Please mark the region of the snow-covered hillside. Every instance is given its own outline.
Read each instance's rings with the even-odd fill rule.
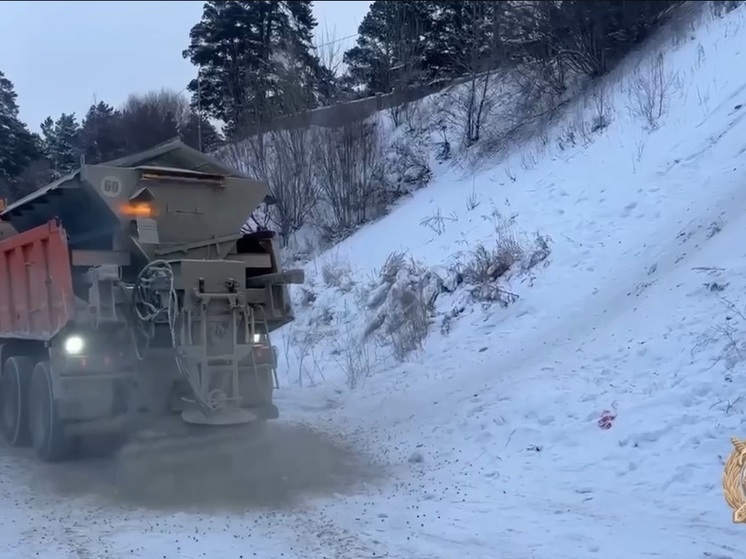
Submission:
[[[293,326],[296,343],[288,350],[287,380],[319,386],[287,391],[282,407],[297,419],[354,436],[387,464],[395,481],[364,495],[315,502],[315,510],[350,530],[379,556],[418,557],[735,557],[743,532],[733,524],[721,493],[722,460],[730,450],[729,436],[743,434],[743,335],[746,331],[746,256],[740,240],[746,231],[746,73],[743,8],[720,19],[708,17],[686,41],[666,48],[663,58],[650,51],[635,74],[628,65],[605,85],[611,123],[582,146],[562,142],[578,124],[579,106],[541,142],[474,176],[444,167],[431,185],[390,214],[311,263],[307,269],[314,301]],[[547,267],[537,266],[531,281],[519,274],[504,286],[520,298],[506,308],[473,305],[452,322],[447,336],[437,329],[459,294],[436,301],[437,319],[419,355],[396,367],[377,346],[362,345],[365,309],[356,303],[356,287],[381,268],[391,251],[403,251],[426,266],[443,270],[481,245],[489,247],[500,241],[495,231],[494,209],[525,231],[537,231],[553,239]],[[657,73],[661,118],[652,128],[642,117],[634,80]],[[350,393],[343,387],[351,367],[371,372],[363,385]],[[597,424],[606,409],[615,417],[607,431]],[[427,226],[427,217],[443,215],[438,232]],[[309,332],[324,332],[330,337],[311,345]],[[585,121],[592,120],[596,107],[586,108]]]
[[[158,487],[116,485],[110,470],[46,468],[11,452],[0,457],[3,521],[0,525],[0,557],[235,558],[550,559],[658,557],[733,559],[742,556],[743,526],[733,525],[719,485],[731,435],[745,437],[743,389],[746,323],[746,165],[746,7],[717,18],[705,13],[702,23],[683,39],[654,41],[643,61],[630,61],[604,83],[606,126],[597,127],[598,104],[578,102],[544,138],[475,174],[443,163],[430,185],[307,266],[308,284],[294,293],[299,319],[274,338],[284,359],[278,403],[283,416],[272,429],[278,440],[270,457],[246,457],[215,473],[221,454],[195,466],[190,486],[171,469],[159,477]],[[420,348],[398,363],[382,331],[392,318],[377,313],[407,304],[395,294],[420,285],[432,325]],[[468,272],[481,246],[487,255],[512,246],[512,266],[495,284]],[[392,251],[404,253],[418,264],[383,282],[380,271]],[[231,474],[231,510],[215,504],[228,500],[210,480]],[[274,460],[274,471],[243,479],[254,460]],[[154,507],[142,497],[171,491],[170,507]],[[483,303],[489,286],[497,285],[504,305]],[[314,434],[301,437],[295,423],[312,426]],[[285,498],[265,498],[270,485]],[[324,483],[304,483],[312,477],[324,477]]]

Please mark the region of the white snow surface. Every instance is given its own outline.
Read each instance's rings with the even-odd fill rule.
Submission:
[[[530,148],[473,176],[441,165],[432,184],[306,267],[318,287],[318,269],[329,259],[348,262],[354,279],[380,268],[389,252],[401,249],[429,266],[444,265],[466,247],[491,238],[490,207],[515,216],[521,229],[545,233],[554,239],[548,266],[536,272],[534,282],[515,281],[510,288],[521,297],[507,308],[473,308],[455,321],[448,336],[433,328],[422,352],[403,364],[392,363],[354,390],[347,389],[326,337],[318,341],[302,387],[297,382],[299,363],[291,358],[281,373],[283,388],[276,396],[284,421],[297,421],[348,440],[383,464],[386,476],[343,493],[306,498],[287,510],[176,514],[103,503],[94,496],[60,496],[45,489],[25,456],[0,457],[3,518],[0,528],[0,557],[14,558],[260,558],[535,559],[631,558],[740,559],[746,531],[734,523],[721,491],[722,463],[731,449],[730,436],[746,436],[742,385],[746,296],[746,54],[746,10],[740,8],[721,18],[707,18],[684,40],[666,45],[665,67],[681,81],[658,130],[650,131],[628,113],[625,74],[610,76],[614,120],[587,144],[561,150],[553,139],[545,148]],[[308,324],[310,313],[330,312],[335,318],[330,328],[361,327],[349,294],[327,287],[308,311],[299,311],[298,324]],[[419,223],[438,209],[456,215],[439,235]],[[610,430],[596,425],[604,409],[618,414]],[[480,203],[476,209],[466,209],[472,188]]]

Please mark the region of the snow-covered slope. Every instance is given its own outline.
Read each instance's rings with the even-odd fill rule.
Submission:
[[[744,434],[741,391],[746,271],[742,239],[746,229],[746,73],[743,8],[721,19],[707,20],[690,39],[665,52],[663,76],[670,84],[668,109],[657,130],[649,131],[631,109],[630,73],[608,86],[613,122],[586,146],[556,146],[573,119],[555,129],[549,147],[517,153],[511,160],[464,180],[463,173],[445,169],[433,184],[378,223],[368,227],[308,267],[311,277],[329,261],[338,270],[345,261],[358,279],[381,265],[392,250],[402,250],[428,265],[444,265],[457,253],[495,236],[491,220],[482,218],[494,207],[516,217],[519,227],[553,237],[550,265],[537,273],[532,286],[516,281],[511,287],[521,298],[506,309],[498,307],[461,317],[447,336],[432,332],[420,357],[366,379],[366,385],[349,394],[333,385],[343,380],[334,357],[314,354],[318,367],[305,364],[304,377],[325,380],[316,389],[295,391],[286,399],[303,403],[297,418],[355,435],[394,468],[396,481],[377,494],[316,503],[317,508],[368,541],[379,540],[378,555],[417,557],[735,557],[744,533],[733,524],[721,493],[722,458],[730,451],[729,437]],[[311,311],[335,316],[341,330],[356,322],[356,312],[339,288],[319,293]],[[449,216],[440,235],[418,224],[439,210]],[[596,424],[606,409],[617,417],[608,431]],[[297,359],[291,360],[289,376],[299,376]],[[467,199],[475,195],[481,204],[475,210]]]
[[[379,463],[364,483],[348,485],[355,456],[322,438],[287,438],[271,482],[283,481],[289,493],[307,477],[323,471],[336,482],[286,506],[215,513],[207,497],[197,512],[146,508],[99,489],[112,484],[88,470],[64,473],[35,465],[24,455],[2,455],[0,557],[358,558],[437,559],[454,558],[557,559],[662,557],[734,559],[742,554],[743,528],[733,524],[720,490],[723,459],[730,450],[730,436],[744,436],[742,391],[746,297],[746,187],[746,9],[740,8],[721,18],[706,18],[689,39],[666,47],[663,76],[669,85],[664,114],[652,132],[629,110],[631,73],[609,80],[611,123],[583,145],[566,142],[582,110],[573,107],[545,145],[530,146],[508,160],[474,175],[442,166],[432,185],[307,266],[317,298],[285,334],[287,361],[277,402],[285,415],[275,434],[296,421],[352,441]],[[458,254],[494,240],[493,208],[515,219],[522,231],[538,231],[553,238],[547,266],[534,269],[532,282],[516,274],[509,287],[520,298],[507,307],[472,305],[452,322],[447,335],[434,326],[422,351],[400,365],[368,355],[373,373],[355,391],[346,389],[342,346],[358,339],[365,323],[354,293],[394,250],[402,250],[429,267],[447,267]],[[439,210],[446,217],[440,234],[419,223]],[[437,300],[438,313],[465,301],[458,291]],[[320,335],[303,347],[288,340],[311,331]],[[212,470],[206,466],[200,483],[210,495]],[[609,430],[598,427],[606,409],[612,417]],[[231,470],[241,472],[249,462],[239,462]],[[172,480],[173,492],[189,492]]]

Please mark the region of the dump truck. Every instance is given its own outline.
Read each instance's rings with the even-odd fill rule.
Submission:
[[[269,334],[293,319],[287,284],[304,282],[302,270],[282,271],[272,231],[240,233],[247,218],[268,196],[267,184],[249,178],[175,139],[139,154],[98,165],[81,164],[76,171],[3,208],[0,214],[0,429],[11,446],[32,446],[40,460],[51,462],[71,458],[78,442],[92,436],[127,439],[167,418],[197,429],[219,430],[231,425],[261,424],[280,415],[272,397],[277,386],[277,353]]]

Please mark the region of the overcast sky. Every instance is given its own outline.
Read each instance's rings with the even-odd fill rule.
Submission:
[[[36,132],[44,117],[73,112],[81,119],[95,99],[119,106],[131,93],[168,88],[181,91],[196,73],[190,63],[182,58],[181,53],[188,45],[189,30],[201,17],[203,2],[197,1],[0,1],[0,69],[15,85],[22,119]],[[317,30],[319,37],[326,34],[339,39],[355,33],[371,2],[367,1],[314,1],[314,11],[319,24]],[[354,36],[335,44],[345,50],[354,44]]]

